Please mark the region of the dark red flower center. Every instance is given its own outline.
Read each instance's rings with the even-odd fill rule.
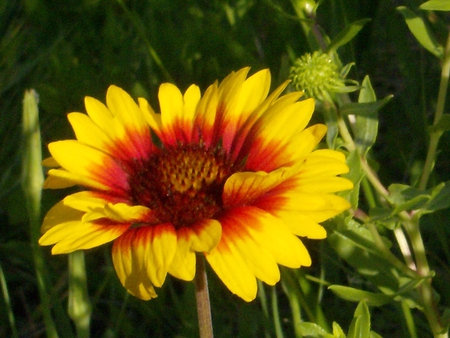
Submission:
[[[163,149],[158,153],[154,155],[147,161],[134,166],[129,181],[132,203],[136,205],[143,205],[154,211],[157,218],[161,223],[170,222],[176,227],[188,226],[203,219],[209,219],[222,210],[222,193],[226,179],[238,170],[220,146],[207,150],[200,146],[189,145]]]

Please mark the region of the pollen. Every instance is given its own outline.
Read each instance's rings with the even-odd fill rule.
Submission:
[[[209,149],[197,145],[195,146],[180,146],[167,149],[163,148],[144,163],[135,163],[129,177],[131,199],[134,204],[142,205],[150,208],[161,223],[171,223],[177,228],[191,225],[204,219],[211,219],[222,210],[222,193],[226,179],[238,170],[220,146]]]

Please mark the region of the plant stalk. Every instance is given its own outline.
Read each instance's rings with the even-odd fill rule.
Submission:
[[[207,277],[205,267],[204,258],[202,255],[198,254],[196,258],[196,273],[194,281],[195,283],[195,289],[197,308],[198,320],[199,326],[200,338],[213,338],[213,329],[212,322],[210,301],[209,294]]]

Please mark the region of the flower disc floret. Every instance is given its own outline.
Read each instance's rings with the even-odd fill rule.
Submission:
[[[226,179],[240,168],[230,161],[227,155],[220,146],[208,149],[200,145],[179,145],[175,147],[164,148],[144,162],[135,163],[131,168],[129,175],[130,199],[133,204],[145,206],[154,211],[156,217],[160,223],[171,223],[177,228],[190,225],[205,219],[211,219],[222,210],[222,197],[223,189]]]

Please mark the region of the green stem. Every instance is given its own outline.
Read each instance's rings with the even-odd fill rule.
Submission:
[[[38,240],[40,236],[40,219],[41,197],[41,191],[43,183],[43,174],[41,164],[42,158],[40,133],[38,111],[38,98],[37,93],[33,90],[25,92],[23,103],[22,138],[23,138],[22,175],[22,186],[29,218],[30,234],[31,247],[34,261],[38,289],[47,337],[50,338],[57,338],[58,334],[56,328],[51,312],[51,305],[49,296],[47,290],[47,272],[44,255],[38,244]]]
[[[413,271],[417,271],[417,268],[415,263],[413,259],[411,251],[405,235],[401,227],[398,227],[393,231],[401,252],[405,260],[406,265]]]
[[[411,310],[409,306],[405,300],[401,300],[401,306],[404,316],[406,324],[409,334],[411,338],[418,338],[415,325],[413,316],[412,315]]]
[[[383,254],[384,258],[388,261],[397,269],[413,279],[418,278],[417,274],[412,270],[410,269],[397,258],[388,248],[383,241],[379,234],[375,224],[371,223],[366,224],[371,233],[374,243],[379,251]]]
[[[277,338],[283,338],[284,336],[281,324],[281,320],[279,312],[277,295],[276,288],[275,286],[271,288],[272,290],[272,306],[273,318],[275,330],[275,334]]]
[[[69,289],[68,312],[75,325],[78,338],[89,338],[90,334],[90,318],[92,311],[87,289],[87,282],[84,256],[84,252],[77,251],[69,254]]]
[[[7,314],[8,318],[11,328],[11,334],[12,338],[18,338],[19,336],[16,327],[14,313],[12,307],[7,284],[5,276],[3,272],[2,266],[0,264],[0,283],[4,300],[6,309],[5,310]]]
[[[300,23],[312,50],[326,50],[327,44],[320,32],[319,27],[316,22],[316,16],[315,11],[317,6],[314,0],[290,0],[296,13],[298,18],[300,19]],[[310,38],[314,36],[314,39]]]
[[[423,306],[423,310],[435,338],[439,338],[448,337],[448,333],[443,334],[442,332],[444,329],[440,321],[440,315],[433,297],[433,292],[431,284],[431,280],[430,271],[425,249],[418,222],[410,219],[408,220],[403,219],[404,227],[409,237],[413,249],[418,273],[424,277],[428,277],[418,288],[420,293]]]
[[[271,336],[270,331],[271,333],[271,328],[268,323],[270,319],[270,316],[268,308],[267,297],[265,291],[265,289],[263,283],[259,280],[257,280],[258,286],[258,294],[261,304],[262,312],[263,310],[265,320],[263,322],[265,329],[265,336],[266,338],[270,338]]]
[[[433,124],[435,125],[439,122],[443,115],[445,104],[448,86],[449,77],[450,73],[450,33],[448,36],[447,43],[444,56],[444,60],[442,65],[441,76],[435,115]],[[426,159],[421,178],[419,186],[419,189],[425,190],[428,182],[428,180],[433,168],[437,150],[437,148],[440,138],[442,135],[442,131],[436,130],[431,133],[429,146]]]
[[[211,312],[207,278],[206,272],[205,268],[204,257],[198,254],[196,258],[196,273],[194,283],[195,281],[195,289],[198,319],[199,326],[200,338],[213,338],[213,330]]]

